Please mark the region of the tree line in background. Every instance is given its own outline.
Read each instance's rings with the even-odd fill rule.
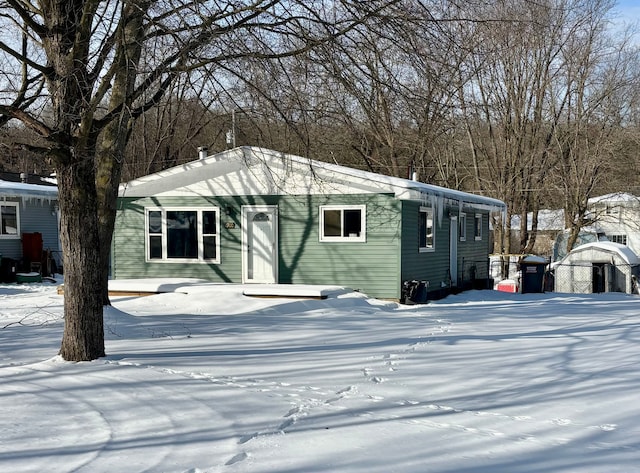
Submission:
[[[509,205],[506,221],[493,221],[500,252],[529,253],[535,242],[539,209],[564,207],[570,244],[590,221],[586,202],[592,196],[615,191],[637,192],[640,95],[639,43],[632,31],[613,27],[615,3],[611,0],[380,0],[365,2],[354,0],[267,0],[182,2],[158,0],[102,1],[0,0],[0,14],[17,34],[0,42],[2,68],[0,100],[4,166],[31,172],[57,171],[60,181],[63,230],[84,221],[83,234],[62,233],[63,248],[85,248],[71,274],[93,260],[104,269],[112,234],[117,183],[195,159],[199,145],[216,152],[235,145],[256,145],[400,177],[416,173],[420,181],[499,198]],[[77,282],[82,295],[95,283],[103,287],[102,302],[108,302],[105,271],[97,280]],[[98,312],[96,302],[65,308],[65,313]],[[511,215],[522,215],[518,242],[511,238]],[[95,243],[102,249],[98,254],[90,250]]]

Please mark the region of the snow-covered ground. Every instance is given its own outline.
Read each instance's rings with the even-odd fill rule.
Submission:
[[[53,284],[0,286],[0,472],[291,472],[439,472],[443,473],[586,472],[640,472],[640,297],[627,295],[509,294],[492,291],[473,291],[421,306],[403,306],[370,299],[359,293],[332,291],[326,300],[245,297],[242,286],[165,281],[163,288],[174,292],[146,297],[117,297],[105,315],[108,357],[89,363],[66,363],[56,356],[62,334],[62,300]],[[143,290],[158,283],[146,281],[136,285]]]

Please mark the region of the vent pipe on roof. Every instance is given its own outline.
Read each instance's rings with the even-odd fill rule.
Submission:
[[[200,160],[205,159],[208,155],[208,148],[206,147],[198,147],[198,156]]]

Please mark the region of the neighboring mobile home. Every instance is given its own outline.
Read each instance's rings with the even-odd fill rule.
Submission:
[[[486,287],[488,282],[489,216],[491,212],[504,212],[505,204],[501,201],[413,181],[376,174],[255,147],[241,147],[210,156],[201,152],[201,159],[121,184],[112,251],[112,274],[115,279],[151,277],[195,277],[215,281],[237,283],[278,283],[340,285],[364,292],[373,297],[399,300],[403,295],[403,282],[422,281],[431,299],[473,285]]]
[[[0,279],[6,281],[15,280],[15,272],[36,270],[45,273],[53,272],[49,266],[53,261],[59,262],[60,251],[58,223],[58,195],[57,186],[44,180],[40,177],[14,173],[0,173],[0,255],[2,259],[0,263]],[[51,258],[43,256],[43,250],[52,256]]]

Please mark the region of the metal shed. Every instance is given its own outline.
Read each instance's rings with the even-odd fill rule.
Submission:
[[[634,293],[634,278],[638,276],[640,265],[640,259],[628,246],[611,242],[594,242],[582,245],[574,249],[554,266],[556,292],[579,293],[621,292]]]

